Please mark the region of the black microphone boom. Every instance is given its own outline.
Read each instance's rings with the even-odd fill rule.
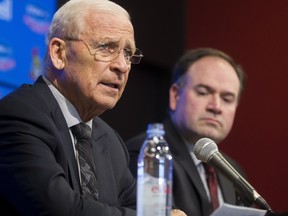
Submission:
[[[220,171],[224,175],[233,183],[236,190],[247,203],[245,204],[251,205],[254,203],[258,205],[261,208],[270,211],[272,211],[269,205],[243,177],[235,170],[232,166],[221,154],[218,150],[216,143],[212,140],[208,138],[203,138],[198,140],[194,148],[194,153],[197,158],[203,162],[207,163]]]

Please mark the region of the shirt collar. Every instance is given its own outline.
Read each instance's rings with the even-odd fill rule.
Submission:
[[[83,122],[82,121],[77,110],[73,104],[59,92],[57,88],[44,76],[43,77],[44,81],[45,81],[52,93],[58,103],[63,114],[67,124],[69,128],[81,122]],[[92,118],[90,121],[86,122],[86,123],[92,130]]]
[[[195,145],[186,141],[184,141],[186,145],[193,160],[195,165],[198,166],[202,163],[202,161],[197,159],[197,158],[194,153],[194,147]]]

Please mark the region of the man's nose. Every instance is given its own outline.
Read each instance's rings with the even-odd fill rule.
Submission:
[[[221,105],[221,100],[220,96],[216,95],[211,95],[211,96],[208,103],[207,108],[207,110],[213,113],[214,114],[220,114],[222,112]]]
[[[116,68],[122,73],[126,73],[130,71],[131,65],[130,61],[128,60],[126,56],[125,57],[124,49],[122,49],[118,51],[118,55],[111,63],[111,65],[115,68]]]

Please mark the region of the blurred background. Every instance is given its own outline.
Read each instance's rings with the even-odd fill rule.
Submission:
[[[166,113],[168,102],[168,92],[172,69],[175,62],[186,50],[199,47],[211,47],[219,49],[231,55],[244,69],[248,75],[247,84],[236,117],[234,127],[228,138],[219,145],[219,149],[237,160],[240,165],[245,169],[249,181],[274,210],[278,212],[288,211],[288,202],[286,197],[288,192],[288,143],[285,135],[288,129],[288,84],[288,60],[287,56],[288,44],[287,40],[288,36],[288,1],[283,0],[275,1],[258,1],[240,0],[232,1],[216,0],[212,1],[180,0],[162,0],[148,1],[114,0],[129,11],[135,28],[135,35],[137,47],[143,51],[144,58],[141,64],[133,66],[126,89],[121,99],[114,109],[106,111],[101,117],[117,130],[125,140],[145,130],[148,123],[162,121]],[[24,82],[32,83],[41,72],[45,53],[45,34],[55,9],[67,1],[64,0],[0,0],[0,98]]]

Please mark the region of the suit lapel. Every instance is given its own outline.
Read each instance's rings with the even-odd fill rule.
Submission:
[[[75,154],[74,150],[73,145],[68,127],[64,118],[61,111],[60,112],[60,108],[56,108],[52,114],[53,118],[58,129],[59,141],[60,143],[61,141],[64,148],[65,155],[67,159],[67,170],[65,170],[65,171],[69,178],[69,181],[74,190],[80,192],[80,181],[77,162],[75,158]]]
[[[204,215],[208,215],[211,210],[210,211],[210,206],[206,192],[196,166],[188,150],[186,145],[177,132],[172,124],[171,120],[168,120],[165,124],[165,130],[167,133],[166,135],[170,148],[174,161],[177,161],[186,173],[192,183],[191,184],[195,185],[195,187],[203,204],[202,207],[202,211]]]
[[[225,203],[234,204],[235,204],[236,200],[236,196],[233,184],[224,176],[218,172],[218,174],[219,184],[222,192],[223,198]]]
[[[79,176],[77,163],[74,155],[75,155],[69,129],[59,106],[56,100],[51,92],[49,88],[44,81],[42,77],[39,77],[34,86],[37,90],[36,91],[39,96],[46,102],[46,106],[48,107],[51,114],[51,117],[55,124],[57,128],[57,136],[59,136],[57,139],[62,145],[64,149],[62,150],[66,157],[58,159],[62,161],[61,165],[62,165],[65,172],[72,188],[76,191],[80,192],[80,180]],[[64,160],[67,159],[67,161]]]
[[[182,153],[180,154],[175,153],[174,157],[176,161],[180,162],[179,163],[185,171],[187,175],[196,187],[199,194],[203,199],[207,198],[206,192],[199,174],[198,173],[197,167],[195,165],[190,155],[188,154],[185,154],[183,150],[182,149]],[[185,150],[186,152],[187,153],[187,150]]]
[[[109,149],[110,142],[109,135],[105,130],[98,116],[93,119],[92,133],[93,141],[92,145],[96,171],[96,178],[98,179],[99,191],[99,196],[101,201],[110,200],[114,200],[115,203],[118,202],[115,194],[119,193],[118,189],[115,184],[114,179],[115,181],[115,173],[113,169],[112,161],[111,157],[111,153]],[[119,183],[121,182],[117,182],[117,184]]]

